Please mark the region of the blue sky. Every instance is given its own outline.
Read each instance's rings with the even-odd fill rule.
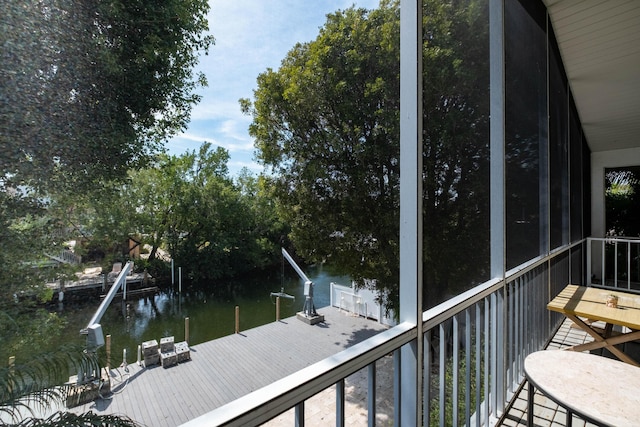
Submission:
[[[208,80],[208,87],[197,90],[203,99],[192,111],[190,124],[185,132],[169,141],[166,146],[170,155],[179,155],[187,151],[197,150],[204,141],[226,148],[230,153],[229,170],[234,177],[242,167],[247,167],[256,173],[262,169],[254,160],[253,141],[247,133],[251,118],[241,113],[238,102],[239,98],[252,98],[258,74],[269,68],[278,69],[280,62],[297,42],[313,41],[326,20],[326,15],[339,9],[343,10],[353,5],[370,9],[376,8],[380,0],[210,0],[209,28],[216,41],[208,56],[202,56],[197,70],[204,72]]]

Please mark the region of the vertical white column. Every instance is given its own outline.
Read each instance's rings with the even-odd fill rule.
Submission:
[[[490,122],[490,225],[491,247],[491,278],[503,278],[505,270],[505,159],[505,89],[504,50],[504,6],[502,0],[490,0]]]
[[[504,4],[503,0],[490,0],[489,6],[490,18],[490,158],[490,198],[491,278],[504,278],[506,269],[506,246],[505,155],[505,77]],[[505,340],[503,325],[505,321],[505,307],[502,293],[493,293],[491,297],[491,333],[493,337],[491,341],[490,370],[492,396],[490,400],[491,409],[499,411],[503,409],[504,385],[503,373]]]
[[[422,130],[422,0],[401,0],[400,15],[400,181],[400,321],[416,324],[418,335],[416,341],[402,347],[400,355],[400,376],[399,406],[400,412],[400,425],[422,425],[423,364],[422,307]]]

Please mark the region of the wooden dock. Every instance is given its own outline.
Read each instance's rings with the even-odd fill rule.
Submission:
[[[100,295],[106,293],[115,281],[117,274],[113,273],[104,274],[100,268],[87,268],[84,272],[76,273],[77,279],[73,281],[63,282],[54,282],[46,283],[47,287],[53,290],[53,300],[57,302],[61,290],[63,291],[65,298],[74,295],[84,295],[91,294]],[[156,282],[151,276],[146,273],[132,273],[126,276],[127,291],[127,295],[154,293],[158,291],[157,287],[152,284]]]
[[[352,315],[336,308],[325,307],[318,311],[325,316],[325,323],[311,326],[293,317],[259,327],[236,334],[190,347],[191,360],[166,368],[157,365],[147,368],[136,365],[135,354],[129,357],[128,374],[123,367],[111,370],[111,387],[113,394],[69,410],[78,413],[90,411],[101,414],[124,414],[145,426],[175,426],[208,412],[250,392],[256,390],[381,332],[388,328],[375,321]],[[145,337],[159,341],[161,337]]]

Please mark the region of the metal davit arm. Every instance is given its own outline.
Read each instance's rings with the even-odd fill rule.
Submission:
[[[282,253],[283,255],[301,278],[303,279],[304,283],[311,282],[310,280],[296,263],[290,255],[285,249],[286,248],[282,248]]]
[[[88,323],[86,328],[81,330],[79,334],[84,335],[88,334],[90,329],[99,324],[102,317],[121,286],[126,287],[126,277],[132,266],[132,262],[127,262],[117,277],[113,285],[91,319]]]
[[[300,277],[304,282],[304,287],[305,303],[303,309],[304,315],[308,318],[316,318],[320,319],[320,317],[316,311],[313,301],[313,283],[296,263],[293,259],[283,247],[282,249],[282,253],[289,263],[294,269]],[[322,316],[322,322],[324,319]]]

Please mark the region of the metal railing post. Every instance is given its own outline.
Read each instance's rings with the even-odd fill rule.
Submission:
[[[372,362],[374,363],[369,364],[367,369],[368,387],[367,401],[368,415],[368,427],[375,427],[376,421],[376,389],[377,385],[376,376],[376,362]]]
[[[344,379],[342,379],[336,383],[336,424],[335,422],[336,427],[345,427],[345,384]]]
[[[297,404],[294,411],[295,413],[295,427],[304,427],[305,423],[304,412],[305,412],[304,407],[304,401]]]

